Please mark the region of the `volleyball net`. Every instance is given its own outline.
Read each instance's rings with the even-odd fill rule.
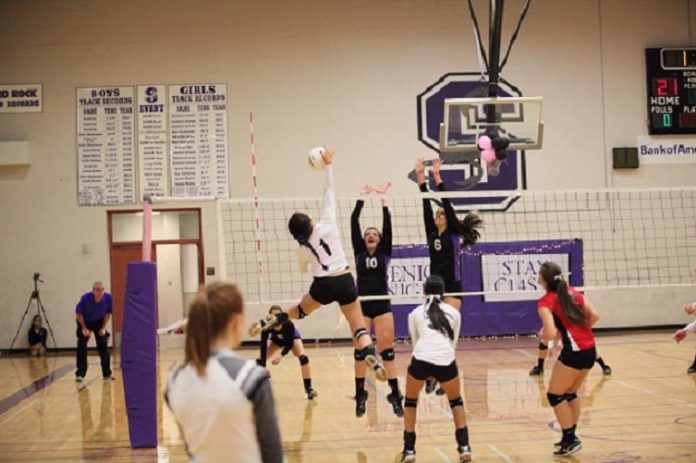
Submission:
[[[367,195],[360,219],[362,230],[370,226],[382,227],[382,198],[391,210],[394,253],[389,272],[390,298],[394,300],[413,300],[429,271],[422,202],[423,198],[450,198],[461,219],[467,212],[476,212],[485,221],[480,242],[461,253],[463,291],[460,296],[479,295],[493,301],[497,297],[528,299],[530,292],[538,292],[536,273],[543,260],[556,260],[566,271],[571,284],[587,290],[630,288],[692,286],[695,282],[693,269],[696,264],[696,188],[658,188],[652,189],[607,189],[552,191],[454,192],[405,195]],[[271,304],[296,303],[309,286],[312,275],[299,273],[297,262],[298,245],[287,232],[287,220],[297,210],[318,218],[323,199],[317,198],[253,198],[221,200],[217,202],[220,255],[223,277],[239,285],[250,303]],[[350,219],[357,197],[339,197],[337,201],[337,220],[350,266],[355,269],[350,237]]]

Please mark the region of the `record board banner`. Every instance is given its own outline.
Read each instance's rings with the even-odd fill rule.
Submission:
[[[183,84],[168,86],[170,141],[171,196],[191,197],[214,196],[220,198],[229,198],[229,181],[227,127],[227,84]]]
[[[0,113],[24,113],[43,112],[42,99],[42,84],[18,84],[4,85],[0,84]]]
[[[134,118],[135,95],[133,87],[106,86],[102,87],[76,88],[77,149],[78,205],[83,206],[131,204],[135,202]]]

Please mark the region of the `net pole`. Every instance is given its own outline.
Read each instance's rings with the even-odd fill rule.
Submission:
[[[143,210],[143,226],[142,249],[142,256],[141,260],[144,262],[151,262],[152,252],[152,203],[151,198],[148,194],[144,199]]]
[[[260,227],[259,206],[257,167],[257,162],[255,146],[255,137],[253,121],[253,113],[249,112],[249,117],[251,152],[252,181],[254,192],[254,215],[255,250],[257,259],[257,283],[259,294],[263,300],[264,291],[261,250]]]

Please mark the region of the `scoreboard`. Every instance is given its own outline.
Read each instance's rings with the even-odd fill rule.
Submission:
[[[696,48],[649,48],[645,50],[646,56],[648,124],[650,135],[691,134],[696,134]]]

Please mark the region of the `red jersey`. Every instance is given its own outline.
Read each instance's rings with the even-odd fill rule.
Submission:
[[[550,309],[552,313],[556,327],[561,332],[564,350],[580,351],[592,348],[595,346],[594,338],[591,327],[582,327],[571,322],[565,315],[555,292],[547,292],[538,302],[537,307],[546,307]],[[574,303],[584,309],[585,302],[584,297],[580,292],[569,286],[568,290]]]

